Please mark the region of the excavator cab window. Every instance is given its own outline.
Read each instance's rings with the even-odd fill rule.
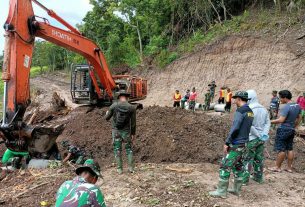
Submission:
[[[73,102],[78,103],[88,103],[93,104],[96,100],[96,96],[92,82],[89,72],[89,66],[87,65],[72,65],[71,70],[71,93]]]

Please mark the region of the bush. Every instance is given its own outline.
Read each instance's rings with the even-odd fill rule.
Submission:
[[[157,56],[156,58],[158,65],[160,68],[164,68],[166,66],[171,63],[179,57],[179,54],[176,52],[171,52],[166,49],[163,49]]]

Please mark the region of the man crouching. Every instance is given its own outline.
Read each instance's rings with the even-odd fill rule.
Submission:
[[[215,197],[219,197],[226,198],[230,175],[232,170],[234,174],[234,183],[233,188],[231,192],[237,195],[240,193],[243,181],[243,173],[244,175],[243,162],[242,157],[246,150],[245,144],[249,141],[249,135],[253,120],[254,115],[251,109],[247,104],[248,98],[248,93],[244,91],[239,91],[231,98],[235,99],[235,103],[238,108],[234,115],[234,121],[224,146],[224,154],[219,171],[219,181],[218,186],[216,191],[209,192],[210,196]]]
[[[56,196],[56,202],[55,207],[62,207],[83,206],[102,207],[106,207],[103,195],[98,186],[95,185],[99,177],[101,177],[99,165],[92,160],[93,159],[89,159],[85,161],[84,165],[76,169],[76,173],[78,176],[71,180],[64,182],[59,189]]]

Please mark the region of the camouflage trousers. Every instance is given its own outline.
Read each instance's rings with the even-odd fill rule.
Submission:
[[[205,103],[204,110],[207,111],[210,109],[210,99],[209,101],[205,101]]]
[[[263,181],[263,177],[264,157],[264,143],[266,143],[258,138],[248,142],[246,146],[246,151],[244,159],[244,169],[245,169],[243,177],[243,183],[245,183],[245,184],[249,182],[250,175],[253,171],[253,179],[258,182],[262,182]]]
[[[114,149],[114,153],[116,160],[119,159],[121,160],[122,158],[122,144],[125,143],[125,148],[127,156],[132,156],[133,153],[132,148],[131,137],[129,132],[123,130],[119,130],[113,129],[112,132],[113,145]],[[122,166],[117,166],[120,167]],[[119,165],[121,165],[120,163]]]
[[[224,158],[222,159],[219,171],[219,175],[220,179],[225,180],[229,180],[231,171],[233,172],[235,178],[236,177],[243,177],[244,173],[243,162],[243,157],[246,149],[244,145],[230,145],[228,151],[228,152]]]
[[[189,101],[189,110],[191,110],[195,111],[196,102],[194,101]]]

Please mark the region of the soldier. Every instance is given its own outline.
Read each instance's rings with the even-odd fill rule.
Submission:
[[[243,166],[243,158],[245,150],[245,145],[249,140],[249,135],[253,120],[253,113],[247,104],[248,98],[248,93],[244,91],[241,91],[236,93],[233,97],[238,108],[234,115],[234,121],[224,146],[224,154],[225,156],[222,161],[219,171],[219,181],[218,186],[216,191],[209,192],[210,196],[215,197],[219,197],[226,198],[230,175],[232,170],[234,174],[234,182],[233,189],[228,191],[236,195],[239,195],[241,190],[243,178],[244,171]]]
[[[253,90],[247,90],[250,100],[248,103],[254,114],[254,118],[249,137],[249,141],[246,146],[247,146],[247,151],[244,162],[245,172],[243,180],[243,184],[246,185],[249,183],[250,174],[253,167],[253,180],[259,183],[263,183],[263,178],[264,156],[264,143],[268,140],[269,136],[270,122],[269,115],[267,109],[261,105],[258,101],[256,92]]]
[[[106,207],[104,200],[104,197],[98,186],[95,185],[99,177],[101,177],[99,165],[92,160],[93,159],[89,159],[85,161],[84,165],[76,169],[76,174],[79,175],[72,180],[67,181],[62,184],[57,192],[56,197],[56,202],[55,207],[68,207],[87,206],[102,207]]]
[[[217,86],[215,82],[216,81],[212,81],[209,85],[208,83],[209,88],[210,86],[211,98],[212,103],[214,101],[215,91]]]
[[[121,175],[123,171],[122,166],[122,144],[124,141],[128,160],[128,169],[130,173],[134,172],[133,154],[132,147],[132,141],[134,138],[136,130],[136,108],[127,102],[127,98],[131,95],[124,91],[120,91],[118,95],[119,100],[111,105],[109,110],[106,114],[106,120],[110,120],[113,116],[112,123],[112,136],[114,149],[114,153],[117,165],[117,172]]]
[[[204,110],[207,111],[210,109],[211,96],[210,89],[208,89],[206,94],[205,95],[205,103]]]
[[[85,153],[79,148],[68,143],[70,142],[66,141],[67,140],[61,142],[62,147],[66,149],[68,152],[67,156],[64,158],[62,162],[65,163],[68,161],[71,161],[72,163],[79,164],[83,164],[85,160]]]

